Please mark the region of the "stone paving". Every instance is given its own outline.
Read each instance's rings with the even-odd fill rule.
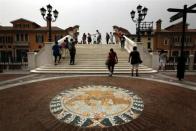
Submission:
[[[15,79],[0,81],[0,130],[4,131],[54,131],[59,130],[82,131],[181,131],[192,131],[196,130],[196,105],[193,103],[196,103],[196,83],[191,79],[196,76],[191,74],[191,77],[187,77],[187,79],[179,82],[175,77],[174,73],[161,72],[156,74],[144,75],[137,77],[114,75],[114,77],[110,77],[102,75],[99,76],[95,75],[87,76],[83,75],[81,76],[57,74],[28,74],[20,76]],[[51,101],[61,92],[65,90],[72,90],[79,87],[83,87],[90,86],[97,86],[116,87],[123,90],[127,90],[136,94],[143,100],[144,108],[142,111],[140,116],[133,120],[125,122],[128,118],[132,119],[132,117],[124,117],[121,115],[114,115],[114,119],[111,119],[110,122],[105,119],[95,126],[86,128],[78,126],[81,120],[75,119],[79,117],[74,117],[70,124],[60,121],[52,115],[50,107]],[[113,101],[104,98],[105,104],[115,104],[119,97],[121,98],[120,102],[124,99],[117,95]],[[90,101],[91,105],[98,102],[103,99],[98,95],[95,99],[92,95],[93,101]],[[104,114],[100,114],[92,119],[94,120],[100,120],[100,115],[104,118]],[[107,123],[117,123],[115,127]],[[72,109],[76,109],[71,101]],[[100,128],[102,124],[107,125],[103,128]],[[62,118],[67,120],[66,114]],[[1,79],[5,74],[0,74]],[[119,106],[113,105],[116,109]],[[188,78],[192,80],[187,82]],[[134,112],[133,108],[130,110]],[[112,96],[111,94],[106,96]]]

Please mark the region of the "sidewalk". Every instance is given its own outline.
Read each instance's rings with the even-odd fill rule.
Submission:
[[[165,74],[160,73],[149,76],[142,76],[138,78],[129,76],[116,76],[112,77],[104,76],[78,76],[52,75],[32,74],[28,75],[24,78],[17,81],[20,81],[26,82],[26,84],[17,85],[0,91],[0,101],[1,99],[0,108],[0,130],[13,131],[49,131],[65,130],[76,131],[150,131],[171,131],[184,130],[191,131],[196,130],[196,112],[195,114],[196,105],[192,103],[196,103],[196,93],[195,91],[184,88],[167,83],[168,81],[164,83],[153,81],[157,78],[161,76],[166,80],[171,78],[164,78]],[[84,86],[88,85],[102,85],[119,87],[125,89],[132,91],[136,94],[141,97],[144,103],[144,109],[141,115],[136,119],[128,123],[116,126],[112,126],[104,128],[96,127],[98,128],[84,128],[70,124],[63,123],[59,121],[51,114],[49,106],[51,99],[64,90],[66,90]],[[37,81],[31,82],[34,80],[39,80],[41,79],[45,81]],[[154,78],[152,80],[148,80],[148,78],[152,77]],[[13,83],[16,84],[17,80]],[[83,109],[82,105],[80,108]]]
[[[196,91],[191,90],[186,87],[181,86],[177,86],[171,83],[184,85],[186,81],[177,82],[174,77],[168,76],[161,72],[156,74],[146,75],[138,77],[124,76],[117,76],[111,77],[100,75],[102,76],[70,76],[55,74],[30,74],[26,76],[18,78],[18,80],[13,80],[9,83],[2,84],[1,87],[12,85],[8,88],[0,91],[0,130],[13,131],[49,131],[65,130],[76,131],[156,131],[175,131],[182,130],[191,131],[196,130],[196,104]],[[98,128],[84,128],[60,122],[51,114],[49,106],[52,98],[53,98],[62,91],[84,86],[88,85],[99,85],[114,86],[129,90],[141,97],[144,103],[144,109],[141,115],[136,119],[128,123],[116,126],[112,126],[104,128],[96,127]],[[187,85],[191,87],[191,84]]]

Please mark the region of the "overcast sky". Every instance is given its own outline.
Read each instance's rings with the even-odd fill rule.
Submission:
[[[112,32],[112,26],[115,25],[123,27],[127,29],[132,33],[135,33],[135,23],[131,20],[130,13],[131,10],[136,10],[137,5],[139,4],[148,8],[148,12],[145,21],[154,21],[154,27],[155,29],[155,24],[158,19],[162,19],[162,28],[176,23],[180,21],[181,19],[177,21],[170,23],[169,20],[170,17],[175,14],[167,11],[168,8],[183,8],[183,4],[187,4],[189,8],[189,6],[195,4],[196,2],[195,0],[33,0],[0,0],[0,25],[11,26],[10,21],[15,20],[19,18],[22,18],[33,21],[42,26],[46,26],[46,24],[42,17],[40,13],[40,8],[50,3],[53,7],[59,11],[59,15],[57,21],[51,25],[57,26],[64,29],[70,26],[79,25],[80,27],[80,34],[83,34],[84,32],[95,33],[95,29],[99,29],[101,33],[105,35],[105,32]],[[188,16],[187,23],[189,23],[191,28],[196,28],[196,14],[189,14]]]

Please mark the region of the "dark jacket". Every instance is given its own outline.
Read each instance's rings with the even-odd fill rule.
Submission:
[[[60,55],[60,48],[58,44],[56,44],[52,47],[53,53],[53,55],[56,56]]]
[[[108,58],[109,62],[109,65],[115,65],[118,61],[116,52],[109,52]]]
[[[140,56],[139,52],[137,51],[132,51],[129,56],[129,61],[131,57],[131,64],[140,64],[142,62]]]

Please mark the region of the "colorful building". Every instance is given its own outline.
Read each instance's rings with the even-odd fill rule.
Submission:
[[[180,56],[181,45],[182,31],[182,25],[183,23],[181,22],[174,24],[163,29],[162,30],[161,23],[163,21],[159,20],[156,23],[156,28],[154,31],[154,38],[153,36],[154,44],[154,50],[165,50],[167,53],[169,57],[175,57]],[[185,56],[194,55],[194,58],[196,58],[196,29],[189,29],[188,26],[190,25],[186,24],[186,28],[185,30],[186,34],[185,38],[184,49]],[[195,60],[196,62],[196,59]]]
[[[167,51],[167,56],[170,57],[176,58],[179,56],[180,56],[181,47],[182,27],[182,22],[177,23],[162,29],[161,24],[162,21],[160,20],[159,19],[156,23],[156,29],[153,29],[151,33],[146,32],[142,33],[141,34],[141,43],[143,43],[143,47],[150,51],[157,51],[164,50],[166,53]],[[187,23],[186,28],[186,34],[184,47],[184,51],[185,55],[187,58],[191,55],[195,56],[194,57],[194,61],[196,64],[196,29],[189,29],[188,26],[189,26]],[[134,41],[136,42],[137,40],[137,36],[138,35],[129,33],[127,30],[121,27],[115,26],[113,26],[114,32],[114,34],[120,34],[118,33],[124,34]],[[119,39],[118,36],[119,35],[115,35],[117,41]]]
[[[12,21],[11,21],[12,25],[13,26],[0,26],[0,62],[19,61],[25,60],[27,57],[27,52],[31,51],[39,51],[44,45],[44,43],[48,41],[48,27],[43,27],[36,23],[22,18]],[[73,37],[77,39],[79,32],[78,34],[79,27],[77,24],[76,26],[67,28],[68,29],[62,29],[58,27],[54,26],[50,27],[52,28],[52,41],[56,41],[64,36],[69,34],[73,36]]]

